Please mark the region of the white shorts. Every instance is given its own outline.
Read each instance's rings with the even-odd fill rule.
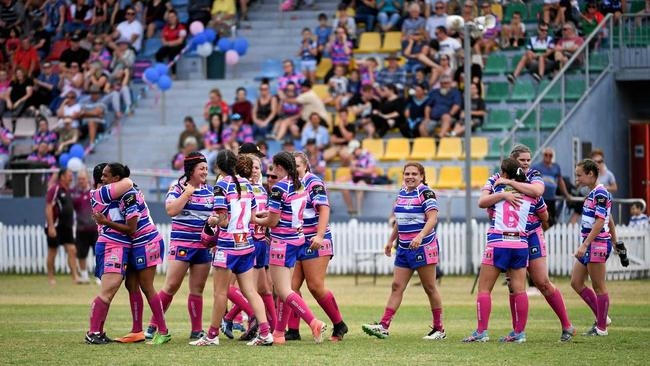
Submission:
[[[310,72],[312,72],[316,70],[317,63],[316,65],[316,60],[302,60],[301,62],[301,66],[302,70]]]
[[[560,0],[544,0],[544,4],[549,5],[556,5],[560,3]]]

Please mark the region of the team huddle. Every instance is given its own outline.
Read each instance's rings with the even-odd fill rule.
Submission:
[[[163,344],[172,340],[164,316],[188,271],[189,291],[187,305],[191,323],[190,346],[217,346],[220,333],[233,340],[235,320],[241,312],[248,316],[248,325],[239,339],[251,346],[268,346],[301,339],[299,328],[301,319],[308,325],[316,343],[322,343],[328,324],[316,318],[299,293],[304,282],[333,325],[330,341],[342,341],[348,330],[333,294],[325,285],[326,270],[335,251],[329,226],[330,208],[326,186],[319,177],[311,173],[307,156],[301,152],[276,154],[266,169],[266,184],[263,183],[264,158],[254,144],[242,144],[238,155],[228,150],[220,151],[215,159],[219,177],[213,186],[207,183],[209,168],[205,156],[193,152],[184,158],[184,174],[169,190],[164,207],[172,220],[165,284],[159,292],[154,287],[155,270],[165,252],[163,240],[151,218],[143,194],[129,178],[129,168],[119,163],[99,164],[93,169],[95,188],[91,193],[93,216],[98,225],[96,276],[101,279],[101,291],[91,304],[90,328],[85,337],[88,344],[105,344],[111,341],[103,330],[111,301],[124,280],[129,294],[133,324],[130,334],[115,340],[124,343],[146,341],[152,344]],[[491,177],[482,189],[478,204],[489,211],[490,225],[480,271],[477,304],[477,329],[462,342],[487,342],[491,306],[491,292],[501,273],[505,272],[509,288],[513,330],[499,341],[520,343],[526,341],[525,329],[528,316],[528,301],[525,286],[527,272],[559,319],[562,327],[561,341],[570,341],[577,333],[567,314],[562,294],[548,279],[544,235],[549,216],[542,195],[545,185],[538,171],[530,169],[531,151],[519,144],[501,164],[500,172]],[[388,337],[390,323],[399,307],[410,278],[416,270],[430,304],[433,320],[431,330],[423,339],[440,340],[447,337],[442,320],[442,300],[436,284],[436,267],[439,257],[439,244],[435,229],[438,218],[438,206],[435,193],[426,183],[425,169],[419,162],[407,162],[403,170],[403,184],[393,205],[394,226],[385,248],[386,256],[396,255],[392,288],[381,322],[361,325],[365,333],[383,339]],[[599,169],[592,160],[584,160],[576,166],[576,180],[592,189],[583,206],[581,243],[576,251],[571,285],[593,311],[596,321],[584,335],[607,336],[609,298],[605,284],[605,264],[616,236],[611,214],[611,196],[602,185],[597,184]],[[204,290],[211,268],[213,272],[213,301],[210,325],[206,333],[202,323]],[[143,292],[153,315],[147,327],[143,328]],[[593,289],[585,286],[587,276],[591,277]]]

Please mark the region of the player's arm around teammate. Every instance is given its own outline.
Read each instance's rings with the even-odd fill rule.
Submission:
[[[424,168],[420,163],[410,162],[405,165],[403,172],[404,184],[399,193],[393,209],[396,217],[396,222],[388,242],[385,248],[385,254],[391,257],[392,247],[397,246],[394,272],[390,295],[381,321],[376,324],[365,324],[361,327],[365,333],[384,339],[389,335],[388,329],[394,315],[401,304],[404,292],[414,272],[418,270],[419,278],[429,300],[433,318],[433,324],[431,331],[422,339],[433,340],[439,340],[447,337],[442,322],[442,302],[436,283],[436,267],[439,257],[439,251],[437,235],[434,229],[437,223],[438,215],[438,209],[435,193],[427,186]]]

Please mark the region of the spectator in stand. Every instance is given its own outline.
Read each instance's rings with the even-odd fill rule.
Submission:
[[[508,74],[507,77],[510,82],[514,84],[517,78],[526,66],[531,73],[534,79],[541,81],[547,70],[553,70],[555,66],[555,60],[552,59],[554,53],[555,47],[552,37],[548,35],[549,28],[548,24],[542,23],[538,25],[538,35],[530,38],[527,43],[525,53],[517,65],[514,73]]]
[[[495,18],[496,22],[495,26],[484,31],[482,36],[474,43],[474,50],[476,54],[481,55],[485,57],[489,55],[495,48],[498,48],[498,43],[499,35],[501,27],[498,17],[494,14],[492,10],[491,5],[488,1],[484,1],[481,5],[481,16],[492,16]]]
[[[591,34],[597,27],[604,18],[603,14],[599,12],[595,3],[589,2],[586,6],[585,12],[580,14],[581,19],[580,23],[580,27],[585,37],[589,37]],[[594,40],[594,44],[591,44],[592,47],[596,44],[600,37],[596,37]]]
[[[556,28],[565,22],[565,8],[561,6],[561,0],[544,0],[543,15],[543,22],[547,24],[551,25]]]
[[[443,1],[436,1],[434,7],[434,13],[429,16],[426,22],[425,29],[428,35],[428,39],[436,39],[436,31],[439,26],[446,27],[447,19],[448,16],[447,11],[447,3]]]
[[[404,3],[404,0],[379,0],[377,2],[378,14],[377,18],[380,28],[382,32],[387,32],[393,29],[401,19],[401,14]]]
[[[614,14],[614,22],[618,23],[625,9],[627,9],[627,4],[626,0],[600,0],[600,9],[603,15],[611,14],[609,13]]]
[[[118,24],[114,33],[113,34],[113,39],[117,41],[125,41],[137,52],[139,52],[142,46],[142,42],[144,34],[143,25],[137,20],[135,9],[131,6],[127,6],[125,9],[125,14],[126,20]]]
[[[15,27],[22,28],[23,24],[24,16],[24,6],[22,1],[14,0],[0,0],[0,29],[5,30],[10,29]]]
[[[474,131],[477,127],[481,127],[483,124],[485,116],[487,115],[485,102],[480,95],[478,86],[476,84],[472,83],[470,87],[471,97],[471,114],[470,118],[472,131]],[[459,136],[463,134],[465,130],[464,110],[462,110],[458,119],[454,125],[451,136]]]
[[[107,0],[95,0],[90,23],[90,31],[96,35],[100,35],[109,33],[112,25],[111,20],[111,15],[112,15],[109,11],[109,5]]]
[[[348,93],[349,79],[345,76],[347,69],[343,66],[338,64],[335,68],[335,74],[329,81],[329,91],[330,97],[322,102],[328,104],[333,103],[337,109],[337,110],[341,108],[346,105],[351,95]]]
[[[227,103],[223,99],[220,90],[215,88],[209,92],[209,100],[204,107],[203,115],[206,122],[209,120],[209,116],[213,114],[220,114],[222,118],[222,121],[226,121],[228,117],[229,112],[229,108]]]
[[[88,62],[92,64],[94,62],[100,62],[104,69],[108,69],[111,63],[112,59],[111,53],[109,51],[105,46],[104,41],[101,37],[95,37],[93,42],[93,46],[90,51]]]
[[[319,25],[314,29],[314,33],[316,37],[318,53],[317,56],[317,60],[319,63],[322,56],[331,34],[333,30],[332,26],[329,25],[327,15],[324,13],[319,13],[318,19]]]
[[[42,21],[37,19],[33,21],[32,29],[32,41],[36,50],[40,60],[44,59],[48,56],[50,52],[51,42],[51,37],[49,33],[44,29]]]
[[[349,113],[346,108],[338,110],[338,118],[335,119],[335,125],[330,136],[330,144],[323,154],[323,159],[327,162],[334,160],[337,156],[341,159],[342,165],[349,165],[349,161],[350,155],[347,148],[349,142],[355,139],[356,127],[355,123],[349,123],[348,117]]]
[[[184,129],[181,133],[179,137],[178,144],[178,149],[182,150],[188,137],[193,137],[196,141],[197,149],[200,150],[204,148],[202,143],[203,139],[202,135],[197,128],[196,124],[191,116],[186,116],[184,119]]]
[[[183,141],[183,145],[181,149],[174,157],[172,161],[172,169],[182,171],[184,168],[184,161],[185,157],[194,152],[199,150],[198,145],[198,140],[193,136],[189,136]]]
[[[301,116],[298,123],[300,128],[309,120],[312,113],[317,113],[328,126],[331,126],[331,115],[327,111],[323,102],[317,94],[313,91],[311,82],[305,80],[301,86],[301,94],[290,102],[297,102],[301,107]]]
[[[211,9],[213,1],[211,0],[189,0],[187,8],[188,8],[188,12],[189,18],[188,24],[190,24],[194,21],[199,21],[205,25],[211,20]]]
[[[501,31],[501,40],[502,48],[506,48],[510,47],[515,48],[519,48],[526,37],[526,27],[521,18],[521,14],[519,11],[515,11],[512,16],[511,20],[509,24],[503,24]]]
[[[6,169],[5,168],[10,159],[10,147],[14,138],[13,134],[6,128],[0,124],[0,170]],[[0,174],[0,189],[5,188],[6,180],[6,174]]]
[[[409,132],[403,137],[410,138],[414,138],[419,136],[419,126],[426,118],[426,107],[428,103],[428,95],[427,97],[428,88],[426,83],[419,83],[414,85],[414,93],[410,96],[405,109],[405,117],[407,125],[403,132]]]
[[[531,168],[536,169],[540,173],[544,183],[544,189],[543,198],[547,206],[549,213],[549,226],[553,226],[556,222],[557,218],[556,203],[556,199],[555,199],[558,189],[565,198],[570,199],[570,195],[565,184],[561,171],[560,166],[554,162],[555,151],[549,147],[543,149],[543,158],[541,162],[533,164]]]
[[[72,64],[75,63],[79,66],[84,64],[89,59],[90,55],[89,51],[81,47],[80,42],[82,37],[77,33],[73,33],[70,37],[70,47],[65,49],[62,53],[59,60],[64,71],[71,67]]]
[[[239,146],[245,143],[253,143],[254,141],[252,127],[244,124],[240,115],[236,114],[232,114],[230,117],[230,123],[223,129],[222,138],[225,148],[235,152],[239,151]]]
[[[209,129],[203,134],[204,149],[203,153],[206,157],[208,163],[208,167],[212,170],[215,166],[217,154],[223,148],[222,135],[224,126],[220,114],[214,114],[210,116],[209,125]]]
[[[566,22],[562,27],[562,36],[555,46],[555,61],[559,63],[559,68],[563,67],[584,42],[584,39],[578,35],[575,26],[572,22]],[[572,65],[577,65],[581,64],[580,60],[575,60],[578,61]]]
[[[297,54],[301,57],[301,66],[302,72],[308,80],[309,79],[313,84],[316,81],[315,74],[317,62],[316,58],[318,54],[318,47],[317,43],[314,39],[310,29],[305,27],[302,32],[302,37],[300,49]]]
[[[429,95],[429,100],[425,114],[425,120],[420,125],[420,136],[432,136],[436,127],[440,127],[440,131],[437,135],[438,138],[446,137],[452,126],[454,120],[460,111],[462,103],[462,98],[460,93],[457,89],[452,87],[452,79],[446,76],[440,79],[441,88],[432,90]]]
[[[273,138],[279,141],[283,139],[287,132],[290,131],[291,126],[295,126],[300,118],[300,114],[301,106],[294,100],[297,95],[297,85],[290,81],[285,88],[284,97],[280,100],[278,121],[273,126]],[[300,136],[299,128],[295,127],[292,133],[297,132],[293,135],[296,137]]]
[[[425,59],[429,52],[429,47],[424,37],[423,33],[419,30],[407,36],[407,40],[402,42],[403,55],[408,59],[405,65],[405,70],[407,74],[413,74],[417,70],[426,66],[420,61],[424,56]]]
[[[69,5],[68,10],[69,16],[64,26],[65,33],[72,33],[77,31],[81,31],[85,32],[88,28],[92,20],[93,12],[92,7],[86,3],[86,0],[75,0]]]
[[[211,26],[217,29],[217,33],[223,36],[229,36],[232,26],[236,24],[236,5],[234,0],[215,0],[212,2],[211,15],[212,15]]]
[[[323,157],[323,153],[322,149],[319,149],[315,139],[309,139],[304,146],[304,151],[307,156],[308,162],[312,173],[316,175],[323,180],[326,172],[326,163]]]
[[[363,126],[369,136],[383,138],[390,129],[399,128],[403,136],[407,136],[410,134],[404,117],[405,103],[403,99],[399,94],[398,88],[393,84],[389,84],[380,88],[380,94],[382,98],[378,109],[373,109],[371,119],[373,123],[367,123]]]
[[[90,181],[86,170],[82,170],[78,173],[76,185],[71,192],[76,221],[75,243],[77,258],[79,262],[79,267],[80,277],[79,282],[84,284],[89,282],[87,263],[87,258],[90,248],[95,254],[95,246],[98,236],[97,225],[92,216],[91,197],[90,193],[91,189]]]
[[[5,100],[3,104],[0,104],[0,118],[4,116],[5,112],[9,112],[14,123],[17,118],[27,114],[30,108],[33,109],[31,102],[31,98],[33,94],[33,84],[32,79],[29,78],[22,67],[16,67],[13,78],[5,94]]]
[[[64,118],[62,127],[58,129],[58,138],[57,147],[55,155],[59,156],[63,153],[68,151],[70,146],[78,142],[79,140],[79,129],[73,126],[73,120],[70,118]]]
[[[435,36],[439,46],[439,52],[442,54],[454,55],[454,54],[463,47],[460,41],[454,38],[448,36],[447,29],[443,26],[439,26],[435,32]]]
[[[273,131],[274,125],[278,115],[278,99],[270,93],[270,86],[268,80],[264,80],[260,85],[259,90],[259,95],[257,100],[253,107],[252,115],[254,136],[257,140],[266,138]]]
[[[43,117],[36,117],[37,125],[37,130],[32,138],[33,145],[32,146],[32,151],[35,152],[38,148],[41,143],[46,143],[48,147],[47,153],[53,153],[55,149],[57,141],[57,136],[55,132],[49,130],[49,125],[47,119]]]
[[[412,2],[408,8],[408,12],[409,16],[403,20],[401,31],[402,35],[405,39],[410,35],[414,34],[417,32],[424,36],[426,25],[426,21],[421,15],[421,9],[420,5],[416,2]]]
[[[101,91],[93,88],[90,92],[90,99],[82,103],[81,110],[82,129],[87,129],[88,133],[89,143],[86,152],[87,154],[92,152],[94,148],[97,133],[103,132],[106,128],[106,105],[101,100]]]
[[[80,97],[82,95],[85,81],[84,75],[81,71],[80,65],[75,62],[71,62],[70,67],[63,72],[63,76],[60,80],[59,84],[61,91],[60,97],[65,98],[71,91],[76,97]],[[63,100],[55,101],[54,105],[58,110],[58,108]]]
[[[28,161],[44,163],[46,165],[50,168],[56,168],[56,158],[52,154],[48,152],[48,144],[44,142],[40,144],[39,143],[37,151],[30,154],[27,158]]]
[[[13,53],[12,66],[22,68],[26,73],[28,77],[32,78],[38,75],[40,71],[40,60],[36,48],[31,43],[31,38],[27,33],[21,37],[20,47]]]
[[[284,73],[278,80],[278,94],[280,98],[284,98],[283,94],[290,83],[292,83],[297,86],[301,84],[305,79],[304,75],[300,73],[295,70],[295,66],[292,60],[286,59],[283,62],[283,69]]]
[[[645,0],[645,5],[643,9],[639,10],[636,14],[635,20],[635,24],[637,27],[642,25],[643,22],[647,15],[650,15],[650,0]]]
[[[365,32],[374,31],[375,21],[377,17],[377,0],[356,0],[355,3],[356,6],[355,11],[355,20],[356,22],[365,24]]]
[[[361,94],[359,98],[355,98],[351,100],[349,104],[350,108],[350,112],[354,113],[354,115],[360,117],[360,126],[364,126],[373,123],[371,119],[373,115],[372,112],[378,108],[380,104],[380,99],[375,94],[372,85],[363,85],[361,89]]]
[[[346,31],[348,39],[352,43],[353,47],[357,45],[357,41],[356,36],[357,32],[355,19],[348,16],[347,9],[347,5],[341,3],[338,7],[337,12],[337,16],[333,22],[333,28],[343,27]]]
[[[63,29],[64,27],[67,9],[65,0],[45,0],[43,7],[44,12],[43,23],[45,26],[45,30],[56,40],[63,38]]]
[[[236,91],[235,101],[231,107],[231,113],[240,115],[244,124],[248,125],[252,125],[252,112],[253,106],[247,98],[247,92],[245,88],[239,87]]]
[[[155,35],[156,31],[163,29],[166,23],[165,21],[168,14],[167,12],[173,10],[173,6],[171,2],[166,0],[150,0],[146,2],[145,9],[146,37],[151,38]]]
[[[335,65],[342,65],[349,69],[350,60],[352,56],[353,48],[352,42],[348,40],[346,29],[340,26],[335,28],[335,32],[330,36],[330,40],[326,48],[332,60],[333,67],[330,69],[325,77],[325,82],[328,82],[330,77],[333,75]]]
[[[648,226],[649,222],[648,216],[643,212],[643,204],[636,202],[631,205],[630,210],[630,215],[629,226],[636,228],[645,228]]]
[[[302,130],[301,143],[304,146],[306,146],[309,140],[314,140],[315,145],[319,151],[323,151],[329,144],[329,133],[328,128],[324,126],[324,122],[318,114],[314,112],[309,116],[309,121]]]
[[[111,74],[108,76],[113,90],[111,93],[112,102],[117,118],[121,118],[124,111],[128,114],[132,114],[132,103],[130,87],[129,85],[131,80],[132,71],[131,69],[135,61],[135,53],[128,45],[125,41],[119,41],[111,63]],[[123,101],[124,107],[121,106]]]
[[[363,185],[372,184],[376,174],[376,161],[374,156],[369,152],[361,148],[361,143],[357,140],[352,140],[348,145],[348,153],[350,154],[351,158],[350,170],[352,175],[352,182],[359,185]],[[364,191],[356,191],[356,209],[349,190],[342,190],[343,198],[348,209],[348,213],[351,217],[355,217],[361,213],[362,203],[363,203]]]
[[[603,150],[599,149],[595,149],[591,152],[590,157],[599,167],[598,184],[602,184],[612,194],[617,192],[618,188],[614,174],[608,169],[604,161],[605,156]]]
[[[350,71],[348,79],[348,88],[347,92],[352,98],[360,96],[361,88],[363,84],[361,80],[361,76],[359,70],[355,68],[355,70]],[[369,75],[372,75],[372,82],[368,81],[370,83],[374,83],[374,75],[377,73],[373,70],[369,72]]]
[[[70,92],[65,93],[65,98],[63,102],[57,111],[57,116],[59,119],[59,125],[63,125],[64,120],[70,119],[72,122],[74,128],[78,128],[81,115],[81,105],[78,103],[76,94],[72,91],[68,91]]]
[[[90,65],[84,75],[84,94],[89,94],[92,91],[99,91],[103,93],[110,93],[111,88],[108,76],[106,72],[104,72],[103,66],[101,62],[94,62],[90,64]],[[89,98],[85,95],[82,98],[82,100],[86,100]],[[115,107],[116,109],[119,105]]]
[[[356,71],[359,76],[354,82],[358,81],[360,85],[358,87],[361,85],[372,85],[376,83],[378,72],[378,63],[375,57],[369,57],[364,60],[355,60],[357,68],[350,71],[350,75]],[[358,89],[356,93],[358,95]]]
[[[432,90],[441,88],[440,80],[444,77],[453,78],[455,71],[451,65],[451,55],[446,54],[442,54],[439,59],[440,61],[440,65],[432,69],[431,75],[429,80],[429,84]]]
[[[385,86],[390,84],[397,85],[406,85],[406,73],[405,69],[398,65],[398,56],[394,53],[390,53],[385,59],[388,63],[387,67],[382,68],[377,77],[377,81],[380,86]]]
[[[179,22],[177,13],[174,9],[170,9],[167,13],[167,22],[163,27],[161,36],[162,46],[155,54],[156,61],[160,62],[173,60],[182,50],[184,46],[187,33],[185,26]],[[172,66],[172,74],[176,74],[176,65],[175,62]],[[172,4],[168,2],[167,4]]]

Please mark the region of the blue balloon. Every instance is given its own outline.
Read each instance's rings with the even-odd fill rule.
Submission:
[[[205,35],[208,42],[212,43],[216,40],[217,34],[215,30],[211,28],[208,28],[204,30],[203,34]]]
[[[225,38],[220,38],[217,44],[217,45],[220,50],[220,51],[225,52],[229,50],[233,49],[233,43],[230,39],[223,37]]]
[[[76,157],[82,159],[83,159],[85,152],[83,146],[80,144],[75,144],[73,145],[72,145],[69,151],[70,158],[71,157]]]
[[[192,43],[198,45],[202,44],[208,41],[206,35],[203,33],[197,33],[192,39]]]
[[[233,48],[240,56],[242,56],[246,54],[249,45],[247,40],[244,38],[239,38],[234,41]]]
[[[158,73],[159,76],[165,75],[168,73],[168,69],[169,70],[167,65],[163,63],[156,63],[154,66],[154,68]]]
[[[64,153],[60,155],[59,160],[59,166],[64,168],[68,166],[67,165],[68,161],[73,157],[68,153]]]
[[[160,75],[154,66],[147,68],[144,73],[144,75],[147,81],[151,83],[155,83],[159,80]]]
[[[159,78],[158,83],[159,88],[163,91],[169,90],[172,86],[172,80],[168,75],[164,75]]]

